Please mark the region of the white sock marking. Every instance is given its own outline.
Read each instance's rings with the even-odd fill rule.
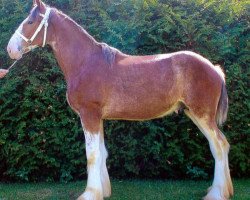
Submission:
[[[101,135],[102,134],[98,133],[93,134],[87,131],[85,131],[86,151],[87,158],[88,162],[88,175],[87,188],[91,188],[96,190],[102,194],[101,175],[102,159],[102,155],[100,147]]]

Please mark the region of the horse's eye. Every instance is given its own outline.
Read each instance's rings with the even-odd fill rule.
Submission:
[[[29,20],[28,23],[29,24],[33,24],[33,21]]]

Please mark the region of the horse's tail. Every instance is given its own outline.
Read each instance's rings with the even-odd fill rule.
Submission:
[[[222,84],[221,93],[217,108],[216,118],[217,122],[218,125],[222,125],[226,120],[227,119],[228,107],[228,96],[225,81],[225,76],[223,72],[219,66],[215,66],[219,72],[220,75],[223,75],[222,78],[223,79]]]

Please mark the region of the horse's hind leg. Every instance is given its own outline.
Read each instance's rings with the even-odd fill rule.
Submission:
[[[226,139],[222,132],[218,128],[214,118],[208,117],[198,118],[195,114],[188,110],[185,110],[185,112],[192,120],[198,127],[206,137],[208,139],[211,151],[215,160],[215,165],[214,178],[213,183],[209,190],[207,195],[203,198],[206,200],[225,200],[229,199],[229,197],[233,195],[233,188],[229,170],[228,160],[229,144]]]

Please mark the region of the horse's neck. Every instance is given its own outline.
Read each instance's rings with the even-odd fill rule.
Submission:
[[[71,79],[78,75],[84,66],[85,63],[94,52],[98,51],[98,45],[92,36],[91,36],[84,30],[74,22],[70,19],[64,15],[58,12],[57,11],[54,17],[53,15],[52,26],[52,30],[53,34],[50,44],[54,52],[56,58],[64,74],[65,78],[67,82]]]

